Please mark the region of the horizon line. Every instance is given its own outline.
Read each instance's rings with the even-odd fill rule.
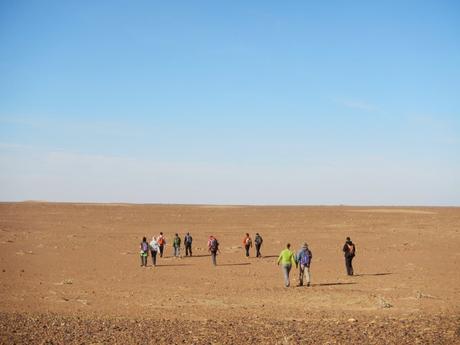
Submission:
[[[0,204],[24,204],[28,203],[47,204],[70,204],[93,205],[111,205],[115,206],[119,205],[146,206],[196,206],[201,207],[205,206],[210,207],[385,207],[394,208],[398,207],[409,208],[417,207],[434,208],[459,208],[460,205],[440,205],[418,204],[352,204],[343,203],[331,204],[266,204],[250,203],[246,204],[230,203],[173,203],[151,202],[107,202],[99,201],[101,202],[83,201],[60,201],[38,200],[6,201],[0,200]]]

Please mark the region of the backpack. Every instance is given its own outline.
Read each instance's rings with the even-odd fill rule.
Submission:
[[[255,239],[255,244],[258,245],[262,244],[263,241],[261,237],[260,236],[256,236]]]
[[[355,248],[354,244],[347,244],[348,248],[348,255],[352,257],[355,256]]]
[[[181,240],[179,237],[175,237],[174,241],[174,245],[176,246],[180,246]]]
[[[188,236],[185,236],[184,241],[185,244],[192,244],[192,237],[190,235],[186,235]]]
[[[148,252],[148,243],[146,242],[142,242],[141,245],[141,249],[144,253]]]
[[[165,242],[163,237],[160,237],[157,241],[157,242],[160,246],[164,245],[164,241]]]
[[[250,246],[252,243],[252,241],[249,237],[245,239],[245,244],[246,246]]]
[[[300,264],[303,265],[308,266],[310,263],[311,259],[311,255],[310,251],[306,251],[301,255],[300,260]]]
[[[218,241],[214,238],[211,242],[210,249],[212,252],[217,252],[219,245]]]

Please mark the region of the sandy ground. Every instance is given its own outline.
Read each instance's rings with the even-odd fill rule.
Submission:
[[[460,208],[340,207],[265,207],[102,204],[61,204],[28,202],[0,204],[0,343],[20,343],[111,343],[282,344],[355,343],[384,344],[419,343],[460,344]],[[194,238],[193,257],[173,258],[171,246],[167,246],[165,257],[154,267],[140,268],[139,245],[142,236],[157,235],[161,230],[171,242],[175,231],[182,236],[189,230]],[[297,270],[291,273],[292,288],[284,288],[281,269],[274,263],[287,241],[297,250],[305,240],[313,251],[312,287],[296,287]],[[243,257],[242,240],[245,232],[262,234],[264,241],[261,259]],[[342,248],[346,235],[356,242],[357,254],[354,263],[356,277],[346,277]],[[219,239],[221,252],[217,267],[212,266],[206,248],[206,240],[211,233]]]

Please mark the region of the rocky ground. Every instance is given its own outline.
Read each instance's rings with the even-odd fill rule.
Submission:
[[[460,318],[440,316],[399,318],[388,317],[380,318],[343,319],[331,318],[296,319],[280,321],[257,319],[218,320],[196,321],[111,318],[113,319],[96,318],[66,317],[53,314],[36,315],[16,314],[0,314],[0,340],[2,344],[130,344],[134,343],[145,344],[453,344],[460,344]]]

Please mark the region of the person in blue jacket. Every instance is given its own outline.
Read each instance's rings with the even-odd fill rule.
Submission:
[[[307,286],[309,287],[311,282],[310,265],[311,265],[312,257],[312,253],[309,249],[307,243],[304,243],[301,249],[297,252],[296,259],[296,265],[299,269],[299,281],[298,286],[302,286],[304,282],[305,273],[307,277]]]

